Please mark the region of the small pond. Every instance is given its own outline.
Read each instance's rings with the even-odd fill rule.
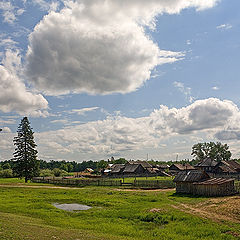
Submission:
[[[59,209],[67,211],[82,211],[87,210],[93,208],[91,207],[86,205],[78,204],[72,203],[74,204],[61,204],[55,203],[52,205]]]

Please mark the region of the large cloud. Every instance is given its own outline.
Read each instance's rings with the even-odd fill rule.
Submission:
[[[239,111],[237,106],[232,102],[227,100],[222,101],[213,97],[208,99],[195,101],[194,103],[186,107],[179,109],[174,108],[170,109],[165,106],[161,106],[160,110],[155,110],[150,116],[155,129],[161,131],[166,130],[170,133],[187,134],[196,131],[211,129],[215,129],[222,128],[236,124],[235,118],[240,116]]]
[[[221,132],[224,129],[237,124],[235,120],[240,118],[240,112],[237,106],[232,101],[221,100],[213,98],[195,101],[194,103],[186,107],[178,109],[174,108],[170,109],[166,106],[162,106],[153,112],[148,116],[140,118],[130,118],[119,116],[101,121],[90,122],[76,126],[67,127],[56,131],[52,131],[38,134],[37,137],[38,146],[40,147],[40,152],[44,152],[52,156],[55,154],[72,154],[76,153],[87,154],[108,154],[125,153],[129,151],[134,151],[138,150],[159,148],[160,144],[167,138],[177,136],[194,136],[199,133],[207,135],[211,130],[212,134]]]
[[[21,62],[18,51],[13,52],[9,50],[6,52],[6,56],[3,61],[3,65],[0,65],[0,110],[4,112],[9,112],[14,111],[20,114],[35,116],[46,116],[47,114],[48,103],[46,99],[42,95],[33,93],[26,89],[25,85],[18,76],[17,72],[21,65]]]
[[[213,6],[217,0],[202,1],[196,0],[152,0],[148,1],[138,0],[133,0],[129,1],[125,0],[80,0],[75,2],[69,1],[65,1],[65,6],[59,13],[55,12],[50,13],[35,27],[34,31],[29,38],[29,46],[26,58],[27,65],[26,70],[26,74],[29,80],[33,82],[37,88],[50,95],[65,94],[71,92],[86,92],[92,94],[126,93],[133,91],[140,87],[144,82],[150,78],[151,72],[157,65],[176,61],[182,58],[184,53],[160,50],[156,43],[145,33],[144,26],[154,26],[154,17],[158,14],[166,12],[170,14],[178,13],[183,9],[189,7],[194,7],[199,10]]]

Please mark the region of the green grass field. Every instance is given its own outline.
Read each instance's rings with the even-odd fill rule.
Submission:
[[[189,196],[178,196],[172,191],[126,191],[123,189],[118,189],[106,187],[87,187],[76,189],[60,188],[62,189],[50,188],[29,188],[33,184],[29,183],[24,188],[14,187],[14,185],[20,182],[18,180],[0,179],[0,184],[12,184],[12,186],[6,187],[0,186],[0,239],[40,239],[66,239],[85,240],[104,239],[122,240],[127,239],[131,240],[138,239],[154,240],[158,239],[165,240],[195,240],[199,239],[210,240],[222,240],[239,239],[240,233],[240,225],[235,223],[222,221],[220,224],[173,208],[180,203],[194,205],[207,200],[204,198],[193,198]],[[94,207],[88,211],[75,212],[68,212],[54,208],[51,203],[77,203],[84,204]]]
[[[169,180],[173,180],[173,178],[171,177],[164,177],[158,176],[156,177],[139,177],[133,178],[135,177],[121,178],[112,178],[110,179],[117,180],[121,180],[125,182],[126,183],[131,183],[135,181],[133,180],[165,180],[163,181]]]

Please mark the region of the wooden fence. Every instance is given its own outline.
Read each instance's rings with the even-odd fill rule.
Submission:
[[[171,180],[134,180],[133,185],[134,187],[147,188],[157,188],[162,189],[171,188],[175,188],[175,183]]]
[[[99,179],[72,179],[52,178],[37,177],[32,179],[32,181],[36,183],[43,183],[59,185],[78,186],[126,186],[140,188],[157,188],[162,189],[171,188],[175,188],[175,183],[171,180],[133,180],[135,181],[129,183],[125,183],[121,180]]]
[[[236,180],[234,185],[236,193],[240,194],[240,182],[239,181],[237,182]]]

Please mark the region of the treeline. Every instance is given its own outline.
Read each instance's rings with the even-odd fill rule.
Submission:
[[[114,160],[116,159],[111,158],[111,160],[89,161],[84,161],[80,163],[73,161],[67,161],[63,160],[61,161],[51,160],[48,162],[44,160],[38,160],[40,171],[38,176],[66,176],[71,175],[72,172],[81,172],[89,168],[93,169],[95,174],[100,173],[103,169],[107,168],[109,164],[124,164],[128,162],[125,158],[121,158]],[[12,169],[14,168],[15,161],[11,160],[8,160],[0,162],[0,177],[14,177]],[[155,166],[163,164],[171,165],[175,163],[187,164],[187,163],[193,166],[199,161],[194,159],[193,160],[185,159],[178,161],[159,161],[151,160],[147,161],[152,165]],[[236,160],[240,162],[240,159],[233,159]]]
[[[58,169],[62,170],[66,172],[81,172],[85,170],[86,168],[90,168],[97,172],[98,171],[100,171],[108,166],[108,164],[124,164],[128,162],[127,160],[123,158],[118,158],[120,159],[113,159],[106,161],[105,160],[95,161],[89,160],[91,161],[84,161],[80,163],[79,163],[75,161],[67,161],[63,160],[61,161],[51,160],[48,162],[44,160],[38,160],[39,164],[39,168],[42,170],[46,169],[51,170]],[[14,167],[15,162],[12,160],[8,160],[0,162],[0,170],[13,169]]]

